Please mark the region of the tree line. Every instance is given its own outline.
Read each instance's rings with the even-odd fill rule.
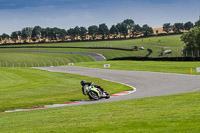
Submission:
[[[174,23],[174,25],[172,25],[169,23],[167,23],[163,24],[163,31],[166,31],[164,32],[169,33],[171,31],[174,33],[180,33],[184,31],[184,30],[187,31],[188,31],[195,26],[194,25],[193,23],[189,21],[190,22],[182,23]]]
[[[149,36],[153,34],[153,29],[149,25],[145,24],[142,26],[138,25],[140,24],[135,24],[135,22],[131,19],[125,19],[124,21],[111,26],[110,28],[104,23],[98,25],[92,25],[87,28],[82,26],[81,27],[77,26],[73,28],[67,29],[69,30],[61,29],[56,27],[52,28],[46,27],[48,28],[43,28],[39,26],[31,27],[26,27],[19,31],[15,31],[11,33],[11,35],[4,33],[0,36],[0,41],[4,41],[4,43],[7,43],[7,40],[10,39],[15,43],[17,43],[17,41],[21,40],[20,44],[21,43],[24,43],[32,41],[33,42],[46,42],[46,40],[53,41],[71,41],[82,40],[80,41],[87,40],[110,39],[110,38],[114,39],[119,38],[128,38],[126,37],[133,38],[139,36],[145,36],[145,37]],[[163,26],[163,30],[168,34],[171,30],[175,33],[179,33],[183,31],[184,30],[190,30],[193,26],[194,28],[194,24],[190,22],[188,22],[184,24],[182,23],[174,23],[176,24],[172,25],[169,23],[165,23]]]
[[[56,27],[52,28],[46,27],[48,28],[43,28],[39,26],[31,27],[26,27],[19,31],[15,31],[11,33],[11,35],[4,33],[0,36],[0,41],[5,40],[5,44],[7,39],[11,39],[13,42],[17,43],[17,40],[21,39],[22,41],[23,39],[25,44],[28,41],[32,40],[33,42],[39,40],[45,42],[46,38],[50,41],[55,40],[67,41],[66,40],[74,41],[79,40],[95,40],[100,39],[121,38],[127,38],[127,36],[131,37],[135,37],[142,34],[145,36],[148,36],[154,33],[152,28],[146,24],[142,26],[138,25],[140,24],[135,24],[135,22],[131,19],[125,19],[124,21],[111,26],[111,28],[107,28],[109,27],[104,23],[98,25],[93,25],[88,27],[88,28],[81,26],[82,27],[77,26],[73,28],[67,29],[69,30],[61,29]]]

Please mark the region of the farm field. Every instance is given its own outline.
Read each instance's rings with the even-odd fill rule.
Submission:
[[[102,133],[109,132],[113,133],[130,132],[137,132],[141,133],[152,132],[156,133],[165,132],[198,132],[200,129],[200,103],[198,102],[200,99],[200,92],[194,92],[192,93],[180,94],[164,96],[146,98],[123,101],[117,102],[96,104],[92,105],[88,105],[65,107],[39,110],[22,112],[9,113],[1,114],[0,120],[0,124],[1,132],[5,133],[14,132],[18,132],[23,133],[28,132],[32,133],[37,132],[41,133],[46,132],[68,132],[72,133],[83,132],[83,133],[90,132],[95,132]]]

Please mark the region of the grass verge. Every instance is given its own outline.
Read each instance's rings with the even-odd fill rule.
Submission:
[[[190,74],[190,68],[192,68],[193,72],[192,74],[196,75],[200,75],[200,73],[197,73],[196,70],[197,67],[200,67],[200,62],[176,62],[152,61],[107,61],[105,62],[92,62],[84,63],[86,62],[79,63],[75,63],[75,66],[86,67],[96,68],[107,69],[122,70],[139,71],[147,71],[156,72],[173,73],[186,74]],[[104,68],[104,64],[109,64],[112,66],[109,68]]]
[[[84,133],[103,133],[107,132],[112,133],[133,133],[131,132],[147,133],[151,132],[154,133],[158,133],[162,132],[166,133],[183,132],[193,133],[199,132],[200,128],[200,92],[194,92],[190,93],[172,95],[137,99],[117,102],[96,104],[92,105],[88,105],[65,107],[22,112],[0,114],[0,124],[1,132],[5,133],[12,132],[18,133],[28,132],[32,133],[36,132],[40,133],[49,132],[60,132],[75,133],[79,132]]]
[[[50,72],[42,70],[39,70],[31,68],[0,68],[0,85],[1,83],[0,90],[0,112],[7,110],[12,110],[20,108],[25,108],[60,103],[78,100],[85,99],[89,98],[83,95],[82,96],[82,92],[80,82],[82,80],[90,81],[100,85],[111,94],[122,91],[131,90],[131,88],[127,86],[120,84],[99,79],[90,77],[77,75],[73,74],[60,73]]]

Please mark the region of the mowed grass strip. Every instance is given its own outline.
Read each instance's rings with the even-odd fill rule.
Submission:
[[[18,49],[12,48],[8,48],[10,49],[0,49],[0,53],[1,52],[8,54],[11,52],[23,53],[23,51],[29,51],[31,53],[37,52],[41,52],[41,53],[45,51],[52,52],[83,52],[97,53],[101,54],[106,57],[107,60],[119,57],[123,57],[134,56],[145,55],[149,53],[146,51],[133,52],[131,51],[116,50],[108,49],[89,49],[73,48],[38,48],[40,49],[32,48],[22,48]],[[67,57],[67,55],[75,55],[77,54],[61,54],[60,56],[62,55],[62,57]],[[87,56],[85,55],[84,56],[80,56],[78,57],[86,58]],[[88,59],[84,59],[81,61],[89,61]],[[61,53],[57,53],[55,54],[59,54]]]
[[[132,89],[130,87],[116,83],[105,81],[100,79],[77,75],[62,73],[58,73],[41,70],[39,70],[32,68],[0,68],[0,112],[3,111],[10,110],[27,108],[46,105],[60,103],[64,103],[72,101],[84,99],[88,99],[88,97],[83,95],[80,83],[81,80],[85,80],[91,82],[93,82],[100,85],[107,90],[111,94]]]
[[[181,132],[195,133],[200,131],[200,92],[194,92],[190,93],[172,95],[138,99],[123,101],[107,103],[88,105],[65,107],[22,112],[0,114],[0,126],[1,132],[6,133],[12,132],[21,133],[29,132],[30,133],[56,132],[69,133],[110,133],[130,133],[134,132],[143,133],[150,133],[148,132],[157,133],[170,133],[174,132],[183,133]]]
[[[106,69],[122,70],[139,71],[144,71],[157,72],[172,73],[187,74],[191,74],[190,71],[191,67],[193,69],[192,74],[196,75],[200,75],[200,73],[196,72],[196,68],[199,67],[200,67],[200,62],[176,62],[158,61],[105,61],[107,62],[102,62],[86,63],[82,62],[73,64],[76,66],[85,67],[97,68]],[[104,64],[109,64],[112,66],[109,68],[104,68]]]
[[[15,52],[17,53],[9,52],[5,52],[5,51],[0,53],[0,67],[28,67],[51,66],[55,66],[66,65],[71,62],[83,62],[81,61],[90,62],[95,60],[91,57],[86,55],[73,54],[69,54],[45,53],[39,53],[29,52],[31,53],[24,52],[26,53],[20,52]]]

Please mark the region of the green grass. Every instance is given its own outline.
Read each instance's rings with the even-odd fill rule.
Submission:
[[[105,59],[110,59],[120,57],[136,56],[139,55],[145,55],[149,52],[145,51],[144,50],[142,54],[141,52],[124,51],[120,50],[102,49],[90,49],[72,48],[38,48],[22,48],[18,49],[14,48],[10,49],[11,48],[7,49],[0,49],[0,54],[3,53],[6,55],[10,55],[11,51],[12,53],[16,52],[15,55],[16,53],[15,57],[20,56],[20,53],[18,52],[22,52],[24,55],[25,54],[29,55],[25,52],[24,54],[23,51],[29,51],[34,53],[28,53],[32,55],[42,56],[40,55],[46,55],[43,53],[44,54],[39,54],[35,52],[43,51],[60,52],[86,52],[97,53],[101,54],[107,58]],[[68,57],[70,58],[70,60],[74,59],[69,57],[80,57],[78,61],[80,61],[81,57],[84,57],[83,60],[83,62],[86,61],[91,61],[87,59],[88,60],[84,59],[85,57],[86,58],[86,55],[81,56],[74,54],[75,55],[69,54],[61,54],[55,53],[57,54],[52,54],[64,58]],[[47,56],[49,55],[47,54],[46,54]],[[3,55],[2,58],[4,58]]]
[[[183,42],[180,41],[180,35],[171,35],[169,36],[162,36],[145,38],[141,38],[125,40],[108,41],[104,41],[84,42],[77,42],[69,43],[71,42],[63,43],[50,43],[40,44],[36,44],[12,45],[6,45],[7,46],[10,47],[22,46],[29,47],[34,46],[38,46],[57,47],[76,47],[79,49],[73,49],[63,48],[59,50],[64,51],[75,51],[94,52],[103,54],[108,58],[106,59],[110,59],[118,57],[137,56],[144,56],[148,54],[147,50],[134,52],[134,53],[130,51],[123,51],[117,50],[119,51],[111,50],[100,49],[98,50],[93,49],[89,49],[89,47],[96,47],[113,48],[117,48],[132,49],[132,46],[136,46],[141,47],[142,45],[145,49],[149,48],[153,50],[151,57],[158,57],[158,53],[161,52],[161,48],[164,47],[164,50],[168,50],[168,49],[172,50],[172,54],[168,55],[165,56],[169,57],[173,57],[182,56],[181,53],[181,47],[185,46],[184,45]],[[81,49],[78,47],[88,47],[88,49]],[[158,44],[158,40],[161,40],[160,44],[159,42]],[[4,44],[3,46],[0,46],[0,47],[4,47],[6,46]],[[113,56],[111,56],[112,54],[113,52]],[[120,54],[115,54],[118,53]]]
[[[122,70],[139,71],[147,71],[156,72],[173,73],[186,74],[190,74],[190,68],[194,69],[193,70],[193,74],[198,75],[200,75],[200,73],[197,73],[196,71],[196,67],[200,67],[200,62],[178,62],[152,61],[108,61],[104,62],[90,62],[86,63],[84,62],[80,63],[76,63],[74,64],[75,66],[86,67],[96,68],[107,69]],[[104,64],[109,64],[112,66],[109,68],[104,68]]]
[[[91,57],[86,55],[68,54],[47,53],[29,53],[25,52],[20,53],[10,52],[2,52],[1,50],[0,57],[0,67],[29,67],[46,66],[55,66],[66,65],[71,62],[82,62],[82,61],[86,62],[90,61],[94,61],[95,60]]]
[[[14,133],[33,132],[65,132],[69,133],[86,132],[110,133],[147,132],[170,132],[199,132],[200,128],[200,92],[189,93],[139,99],[116,102],[77,106],[46,109],[25,112],[5,113],[0,114],[0,132],[5,133],[16,132]],[[193,74],[200,75],[195,71],[196,67],[200,67],[200,62],[174,62],[134,61],[118,61],[96,62],[88,62],[93,60],[87,56],[77,55],[58,54],[42,53],[23,53],[7,52],[11,50],[22,51],[26,49],[0,49],[0,63],[7,67],[19,66],[24,68],[0,68],[0,111],[9,110],[13,110],[19,108],[26,108],[38,106],[42,106],[48,104],[60,103],[83,99],[88,99],[81,92],[81,87],[79,83],[83,78],[87,81],[92,81],[106,89],[110,94],[131,89],[127,86],[98,79],[84,76],[62,73],[57,73],[39,70],[25,67],[26,66],[39,66],[64,65],[70,62],[75,62],[75,66],[91,67],[96,68],[103,68],[103,64],[111,64],[111,68],[105,68],[109,69],[139,71],[147,71],[173,73],[189,74],[191,68],[193,68]],[[43,46],[60,46],[93,47],[117,47],[130,49],[132,45],[143,46],[146,48],[151,48],[155,51],[152,56],[156,56],[161,47],[168,47],[165,49],[172,49],[178,55],[180,55],[180,47],[184,46],[180,40],[180,35],[175,36],[171,36],[147,38],[141,39],[136,39],[117,41],[83,42],[79,43],[35,44]],[[147,53],[140,51],[136,52],[115,50],[95,49],[55,49],[27,49],[29,51],[57,51],[70,52],[74,51],[81,52],[94,52],[103,54],[108,59],[127,56],[142,56]],[[89,61],[87,62],[77,63],[81,61]],[[161,39],[161,43],[156,42]],[[61,61],[61,59],[66,61]]]
[[[100,85],[111,94],[122,91],[131,90],[131,88],[127,86],[95,78],[71,74],[61,73],[50,72],[42,70],[39,70],[31,68],[0,68],[0,105],[0,112],[7,110],[12,110],[20,108],[26,108],[30,107],[41,106],[56,103],[60,103],[84,99],[88,99],[88,97],[85,97],[82,93],[80,82],[82,80],[90,81]]]
[[[150,133],[148,132],[157,133],[170,133],[174,132],[183,133],[196,133],[200,131],[200,92],[195,92],[191,93],[181,94],[146,98],[131,100],[117,102],[96,104],[92,105],[88,105],[65,107],[22,112],[0,114],[0,132],[5,133],[15,132],[16,133],[21,133],[25,132],[34,133],[54,132],[58,133],[95,133],[130,133],[134,132],[143,133]]]

